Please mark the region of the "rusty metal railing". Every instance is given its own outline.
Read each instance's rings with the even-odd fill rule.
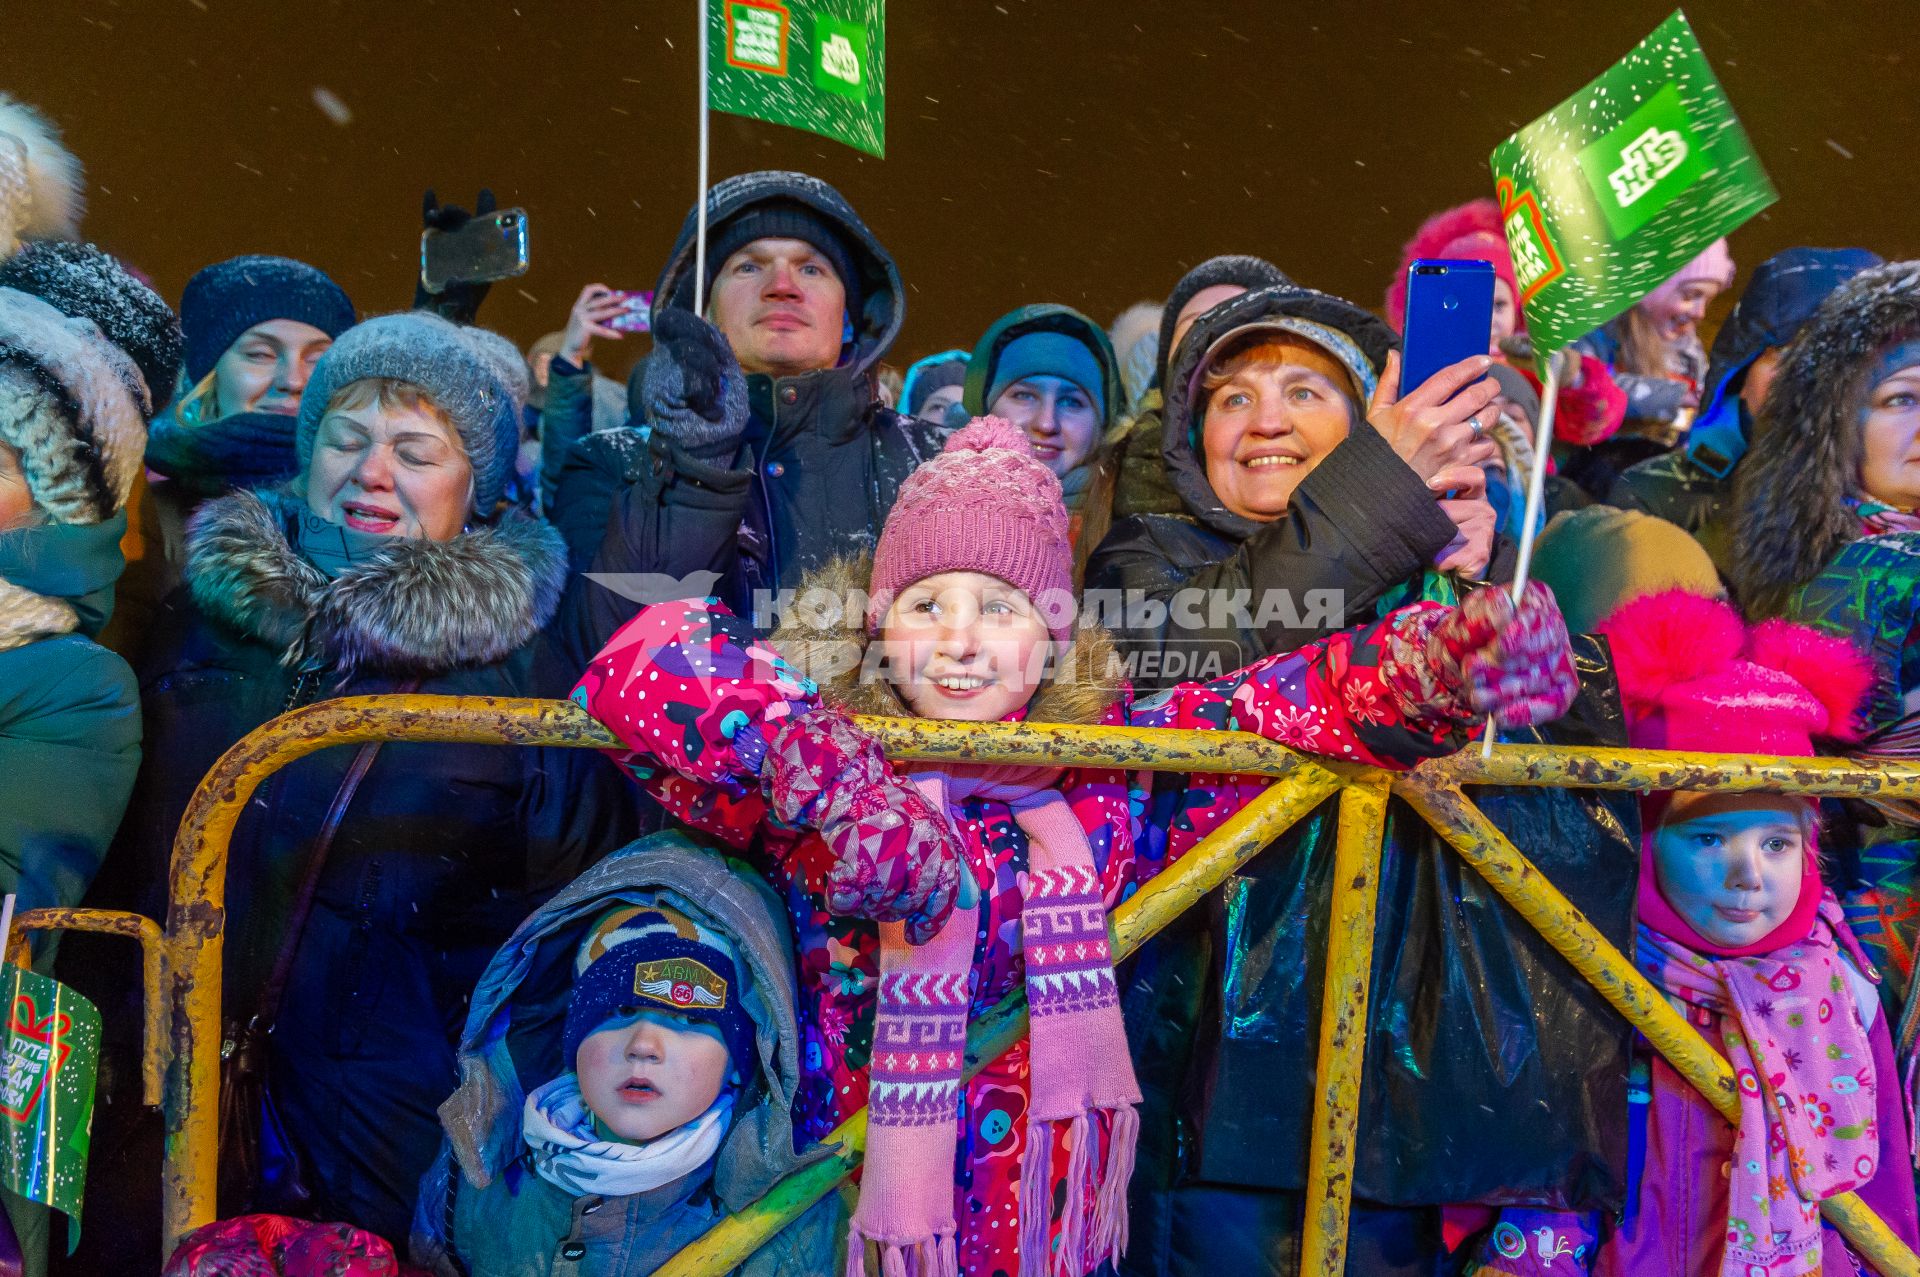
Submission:
[[[1920,768],[1849,761],[1503,745],[1487,760],[1472,750],[1398,774],[1300,756],[1253,735],[1223,732],[867,719],[862,722],[895,758],[1248,774],[1271,778],[1268,790],[1131,897],[1113,915],[1115,960],[1133,951],[1329,797],[1340,795],[1327,971],[1309,1147],[1309,1202],[1302,1271],[1330,1275],[1344,1270],[1377,883],[1388,796],[1401,797],[1723,1114],[1737,1121],[1738,1099],[1730,1066],[1467,798],[1461,785],[1786,792],[1805,795],[1920,797]],[[137,937],[143,947],[147,997],[144,1066],[150,1100],[163,1071],[167,1140],[163,1180],[166,1247],[214,1216],[224,890],[229,839],[247,802],[266,776],[317,749],[376,740],[617,748],[602,726],[568,702],[470,697],[386,696],[323,701],[268,722],[226,751],[195,792],[174,842],[169,917],[164,931],[137,915],[90,910],[35,910],[20,917],[21,927],[113,931]],[[829,1136],[835,1155],[811,1163],[691,1244],[658,1271],[664,1277],[727,1273],[854,1170],[864,1144],[864,1110]],[[1823,1212],[1885,1277],[1920,1277],[1920,1260],[1852,1193],[1823,1202]],[[1026,1033],[1024,999],[1016,992],[969,1028],[969,1073],[1007,1049]]]

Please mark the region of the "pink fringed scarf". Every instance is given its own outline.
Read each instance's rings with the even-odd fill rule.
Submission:
[[[1141,1095],[1133,1073],[1119,1007],[1099,878],[1084,829],[1054,785],[1058,774],[1027,769],[978,767],[916,772],[913,778],[930,800],[948,812],[970,795],[1008,804],[1029,842],[1021,925],[1030,1025],[1030,1098],[1020,1194],[1020,1277],[1076,1277],[1108,1258],[1118,1259],[1127,1245],[1127,1183],[1133,1167]],[[884,1277],[956,1277],[958,1265],[952,1177],[978,907],[955,910],[941,931],[924,947],[907,945],[902,924],[882,924],[879,996],[870,1073],[869,1120],[862,1185],[849,1239],[847,1277],[862,1277],[866,1241],[880,1244]],[[1069,1152],[1061,1246],[1049,1255],[1055,1127],[1064,1124]],[[1106,1157],[1095,1173],[1096,1112],[1105,1110],[1111,1122]],[[1095,1202],[1091,1221],[1084,1206],[1090,1194]]]
[[[1713,957],[1698,953],[1643,924],[1638,931],[1638,964],[1667,995],[1718,1019],[1728,1057],[1738,1079],[1742,1113],[1728,1170],[1728,1224],[1721,1271],[1727,1277],[1817,1273],[1822,1255],[1819,1202],[1867,1183],[1876,1171],[1880,1155],[1872,1050],[1835,942],[1844,931],[1838,904],[1828,892],[1806,937],[1760,957]]]

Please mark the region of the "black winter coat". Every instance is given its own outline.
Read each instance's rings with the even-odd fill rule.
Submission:
[[[1390,804],[1375,953],[1348,1273],[1377,1277],[1435,1277],[1445,1269],[1436,1205],[1485,1196],[1604,1205],[1618,1197],[1625,1146],[1602,1127],[1624,1104],[1627,1031],[1601,1000],[1398,801]],[[1298,1273],[1305,1165],[1332,879],[1335,806],[1326,803],[1135,957],[1122,973],[1125,1012],[1144,1100],[1126,1274]],[[1277,313],[1340,327],[1379,365],[1388,341],[1375,319],[1338,300],[1302,291],[1292,302],[1252,293],[1209,312],[1184,339],[1168,378],[1163,459],[1187,514],[1134,516],[1115,525],[1089,565],[1088,590],[1138,590],[1163,601],[1183,590],[1248,592],[1257,618],[1262,591],[1288,591],[1296,609],[1252,627],[1171,610],[1155,624],[1116,627],[1143,685],[1207,675],[1194,658],[1233,668],[1372,618],[1384,596],[1418,579],[1455,531],[1419,479],[1369,426],[1359,425],[1297,487],[1285,519],[1258,525],[1223,510],[1190,443],[1185,389],[1200,356],[1231,328]],[[1630,795],[1491,790],[1482,795],[1487,812],[1617,946],[1631,944],[1638,806]],[[1584,692],[1569,717],[1546,731],[1560,743],[1626,743],[1604,648],[1587,638],[1576,651]],[[1483,1128],[1482,1105],[1511,1116],[1504,1133]],[[1505,547],[1496,547],[1492,577],[1511,573]]]
[[[597,751],[387,743],[358,789],[334,840],[271,1038],[269,1085],[294,1141],[316,1173],[319,1219],[345,1219],[404,1245],[418,1183],[440,1144],[436,1108],[457,1086],[453,1057],[471,991],[494,951],[537,904],[636,831],[625,779]],[[171,838],[198,780],[226,748],[286,709],[324,697],[388,692],[412,678],[422,694],[513,696],[554,694],[537,670],[541,625],[553,614],[565,565],[556,533],[518,513],[448,543],[406,542],[386,561],[357,566],[331,584],[292,550],[277,511],[245,491],[206,504],[189,531],[188,586],[170,597],[151,636],[140,683],[150,749],[98,895],[164,919]],[[224,999],[229,1018],[255,1014],[316,831],[357,750],[333,747],[296,762],[265,781],[234,832],[228,872]]]
[[[800,203],[842,230],[855,259],[860,303],[849,352],[838,367],[788,377],[748,376],[750,422],[740,451],[728,466],[704,463],[643,423],[587,436],[572,446],[557,478],[554,520],[566,533],[572,563],[592,570],[574,584],[580,597],[567,604],[569,643],[583,664],[644,602],[713,592],[742,614],[771,629],[772,616],[756,606],[756,592],[794,588],[804,573],[872,548],[900,485],[916,466],[939,451],[940,431],[887,409],[876,397],[871,371],[896,338],[904,316],[903,288],[892,258],[834,189],[803,174],[762,172],[728,179],[710,192],[710,228],[769,200]],[[695,222],[690,214],[656,288],[655,307],[691,307]]]

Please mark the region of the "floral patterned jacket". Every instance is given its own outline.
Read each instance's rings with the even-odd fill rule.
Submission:
[[[851,838],[807,826],[832,804],[838,778],[873,775],[843,746],[848,734],[802,731],[808,718],[846,711],[907,714],[887,688],[857,683],[861,660],[818,689],[801,671],[821,666],[807,639],[758,641],[746,623],[711,600],[660,604],[643,610],[592,660],[573,697],[629,747],[612,755],[646,790],[685,823],[752,855],[788,903],[798,946],[805,1078],[795,1107],[796,1138],[817,1139],[865,1105],[880,957],[874,921],[829,913],[827,877],[853,843],[880,859],[913,854],[909,826],[876,795],[837,803],[859,826]],[[1453,610],[1423,602],[1294,652],[1273,656],[1213,682],[1181,685],[1144,702],[1097,676],[1113,649],[1102,631],[1083,631],[1054,678],[1019,717],[1031,721],[1252,731],[1293,748],[1357,763],[1400,768],[1460,747],[1467,727],[1419,653],[1436,622]],[[1068,769],[1055,780],[1088,834],[1110,909],[1233,815],[1266,786],[1262,777]],[[1024,1042],[977,1075],[964,1089],[955,1178],[961,1273],[984,1275],[1017,1270],[1018,1180],[1025,1130],[1027,1056]],[[948,814],[983,907],[974,960],[973,1015],[1024,984],[1019,922],[1027,840],[1004,804],[969,798]],[[801,811],[779,809],[795,788],[791,769],[805,769],[799,788],[820,796]],[[850,628],[837,636],[864,651],[865,637]]]

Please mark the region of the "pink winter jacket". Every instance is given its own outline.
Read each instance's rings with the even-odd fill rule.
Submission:
[[[1728,1216],[1727,1180],[1721,1170],[1734,1150],[1734,1130],[1724,1117],[1657,1053],[1652,1060],[1650,1108],[1647,1119],[1645,1164],[1631,1227],[1616,1230],[1600,1249],[1595,1277],[1719,1277]],[[1862,982],[1854,990],[1862,1016],[1874,1015],[1869,1034],[1878,1086],[1878,1121],[1884,1153],[1877,1174],[1858,1194],[1909,1247],[1920,1248],[1920,1206],[1916,1206],[1911,1126],[1887,1022],[1875,993]],[[1846,1243],[1829,1224],[1823,1231],[1822,1273],[1829,1277],[1848,1277],[1857,1270]],[[1701,1027],[1711,1044],[1724,1054],[1726,1046],[1715,1028]]]

